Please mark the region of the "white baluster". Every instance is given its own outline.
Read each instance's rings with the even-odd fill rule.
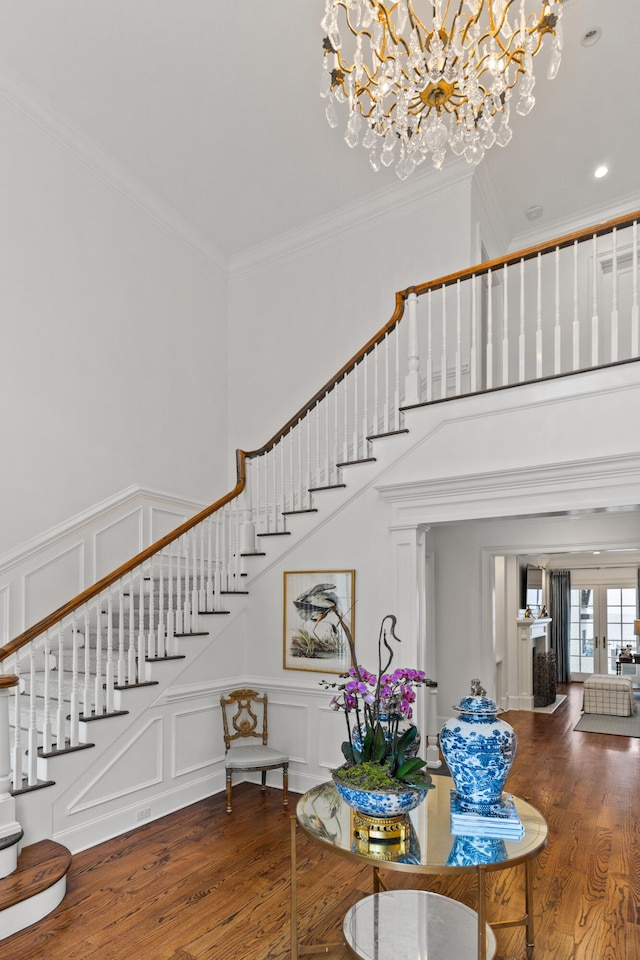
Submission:
[[[142,682],[147,679],[146,668],[146,640],[144,626],[144,581],[142,569],[140,567],[136,576],[137,580],[136,585],[138,598],[137,641],[138,682]]]
[[[175,541],[168,545],[167,597],[167,616],[166,629],[165,652],[167,655],[173,653],[174,647],[174,639],[176,631],[176,613],[175,588],[173,556],[175,548]]]
[[[390,372],[389,349],[390,332],[386,332],[384,340],[383,373],[383,432],[386,433],[390,431]]]
[[[189,534],[191,549],[192,564],[191,569],[191,579],[188,610],[189,610],[189,631],[193,632],[198,630],[198,621],[197,617],[199,605],[198,576],[198,529],[193,527]]]
[[[182,550],[182,538],[178,538],[175,542],[176,544],[176,596],[175,619],[175,636],[184,633],[182,578],[181,572],[182,562],[181,554]]]
[[[137,670],[137,661],[135,637],[134,596],[133,574],[129,574],[128,583],[128,641],[127,658],[128,684],[134,684],[138,681]]]
[[[124,686],[127,682],[126,656],[124,614],[124,584],[121,579],[118,584],[118,654],[117,677],[117,682],[119,686]]]
[[[525,262],[523,258],[520,259],[520,325],[518,347],[518,355],[519,359],[518,366],[518,374],[519,382],[524,382],[526,373],[525,352],[526,345],[525,342]]]
[[[160,555],[159,561],[158,574],[159,591],[158,598],[157,637],[157,651],[159,657],[163,657],[168,656],[166,634],[166,609],[165,589],[164,550]]]
[[[205,589],[206,597],[204,608],[207,611],[212,611],[214,607],[213,550],[213,537],[212,528],[213,520],[211,516],[206,520],[207,526],[207,560],[206,583]],[[253,532],[253,537],[251,541],[247,538],[243,544],[243,549],[247,552],[255,552],[255,528],[249,512],[250,518],[248,522]]]
[[[375,346],[373,353],[373,433],[375,437],[380,433],[380,343]]]
[[[328,486],[337,482],[337,472],[336,465],[339,459],[339,449],[340,445],[339,436],[339,385],[335,383],[332,391],[333,403],[333,435],[331,439],[330,472],[328,480]]]
[[[426,381],[426,396],[427,402],[431,402],[433,398],[433,357],[432,334],[433,327],[432,306],[432,292],[430,288],[427,295],[428,310],[427,327],[427,358]]]
[[[348,462],[349,456],[348,439],[349,435],[349,378],[347,374],[342,378],[343,391],[342,389],[343,401],[343,425],[342,448],[342,463]]]
[[[447,382],[448,378],[447,361],[447,325],[446,302],[446,288],[443,283],[442,290],[442,329],[441,352],[441,377],[440,392],[441,398],[446,398],[447,394]]]
[[[159,645],[160,641],[159,631],[156,630],[155,593],[155,567],[153,557],[149,561],[149,579],[146,581],[148,585],[148,637],[147,641],[149,654],[152,658],[160,655]]]
[[[502,385],[508,385],[509,381],[509,347],[508,324],[508,267],[506,262],[503,267],[504,290],[503,297],[503,320],[502,343]]]
[[[400,408],[401,402],[400,379],[400,347],[399,343],[400,337],[398,324],[392,331],[393,338],[394,362],[395,375],[394,380],[395,387],[394,390],[393,415],[393,419],[394,429],[400,429]]]
[[[456,283],[456,341],[455,364],[455,395],[460,396],[462,392],[462,354],[461,331],[461,282],[459,278]]]
[[[325,485],[330,485],[331,481],[331,448],[330,425],[330,418],[332,393],[327,393],[323,399],[324,421],[324,445],[325,449],[324,460],[325,461],[324,468]]]
[[[183,603],[183,632],[188,633],[192,632],[191,602],[191,595],[193,572],[193,559],[192,531],[188,531],[184,536],[184,542],[185,558],[184,567],[185,573]]]
[[[114,684],[115,684],[115,666],[113,632],[113,601],[111,587],[108,592],[107,603],[107,650],[105,676],[106,692],[106,709],[107,713],[113,713],[115,709]]]
[[[419,347],[418,342],[417,311],[418,297],[413,289],[407,298],[407,321],[408,325],[407,340],[407,371],[404,383],[404,405],[407,406],[420,403]]]
[[[276,448],[272,448],[270,452],[271,466],[272,493],[270,499],[272,509],[273,527],[274,532],[279,532],[279,512],[277,492],[278,491],[277,472],[277,463]]]
[[[616,362],[618,359],[619,316],[618,305],[618,266],[617,243],[617,230],[614,226],[612,237],[612,299],[611,322],[611,362]]]
[[[14,737],[12,783],[13,790],[18,790],[22,788],[23,772],[22,739],[21,691],[21,667],[19,653],[16,657],[14,673],[18,679],[18,683],[14,688]]]
[[[64,636],[62,626],[59,627],[58,634],[58,654],[57,658],[58,682],[57,686],[58,706],[56,716],[56,749],[64,749],[66,745],[65,727],[66,723],[66,705],[64,697]]]
[[[367,353],[363,359],[363,368],[364,372],[363,383],[363,405],[362,428],[362,434],[363,454],[366,455],[368,448],[367,438],[370,432],[369,429],[369,372],[370,354]]]
[[[77,624],[75,615],[72,620],[72,681],[70,703],[70,746],[75,747],[80,743],[79,733],[80,696],[79,683],[79,666],[80,634],[77,628]]]
[[[631,357],[637,357],[639,353],[639,330],[640,326],[639,319],[638,273],[638,250],[637,227],[637,221],[634,221],[632,231],[632,297],[631,320]]]
[[[90,642],[90,618],[89,609],[85,607],[84,616],[84,675],[82,705],[82,715],[86,718],[90,717],[92,712],[91,685]]]
[[[554,259],[555,265],[555,314],[554,337],[554,373],[557,374],[561,373],[561,336],[560,313],[560,249],[556,246]]]
[[[478,384],[477,372],[477,325],[478,310],[477,307],[477,288],[480,281],[478,277],[474,274],[471,279],[472,306],[471,319],[471,336],[470,357],[471,393],[476,392]],[[429,355],[431,352],[429,341]]]
[[[44,710],[42,740],[43,753],[47,753],[51,752],[53,743],[51,713],[51,690],[50,688],[52,661],[49,630],[45,631],[44,648]]]
[[[35,656],[34,645],[31,643],[29,651],[30,666],[29,711],[28,746],[27,763],[28,761],[28,771],[27,778],[29,786],[34,786],[37,782],[37,725],[36,710],[35,677],[36,672],[35,665]]]
[[[493,386],[493,307],[492,284],[492,272],[490,268],[487,273],[487,332],[486,355],[486,388],[490,390]]]
[[[353,393],[354,397],[353,412],[353,428],[351,461],[355,461],[359,459],[359,370],[357,362],[353,372]]]
[[[597,288],[598,259],[597,256],[597,234],[594,233],[593,238],[592,304],[591,339],[592,337],[591,350],[591,364],[593,368],[598,365],[599,343],[598,293]]]
[[[573,355],[573,370],[580,370],[580,333],[579,310],[578,283],[578,242],[574,240],[573,251],[573,318],[572,333]]]
[[[96,601],[96,661],[94,687],[94,697],[95,711],[96,715],[104,713],[103,665],[102,660],[102,620],[103,620],[101,599],[99,596]]]
[[[540,251],[537,256],[537,313],[536,336],[536,376],[538,379],[542,377],[543,361],[542,328],[542,257]]]
[[[200,564],[200,568],[198,588],[198,600],[197,611],[207,611],[206,577],[207,567],[206,533],[208,529],[208,520],[202,522],[199,526]],[[250,509],[245,515],[250,523]],[[242,548],[244,551],[244,542]]]
[[[221,541],[221,528],[222,512],[220,509],[215,517],[216,530],[215,535],[215,557],[214,578],[215,610],[222,609],[221,601],[222,581],[221,550],[222,546]]]

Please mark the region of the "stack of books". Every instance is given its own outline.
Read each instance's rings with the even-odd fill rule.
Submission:
[[[482,837],[493,837],[508,840],[520,840],[524,834],[524,827],[519,817],[511,794],[503,793],[499,801],[479,807],[474,807],[462,801],[455,790],[451,790],[451,832],[455,835]]]

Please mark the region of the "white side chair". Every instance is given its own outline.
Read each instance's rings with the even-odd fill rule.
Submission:
[[[226,785],[226,813],[232,813],[232,771],[262,771],[262,791],[266,790],[266,774],[269,769],[283,768],[283,806],[288,807],[288,772],[289,756],[276,748],[268,746],[268,700],[266,692],[262,697],[257,691],[250,689],[237,689],[220,698],[224,730]]]

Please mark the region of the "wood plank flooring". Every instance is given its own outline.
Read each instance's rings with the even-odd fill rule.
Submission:
[[[234,814],[226,816],[223,793],[75,856],[68,877],[68,893],[62,904],[40,924],[0,942],[2,960],[284,960],[289,957],[289,851],[290,815],[281,808],[281,791],[271,788],[263,798],[258,787],[246,784],[234,789]],[[519,751],[507,784],[509,790],[531,801],[548,819],[551,840],[536,863],[536,960],[640,960],[640,739],[572,732],[580,711],[582,686],[568,685],[568,700],[553,714],[509,713],[506,717],[519,733]],[[298,864],[300,931],[309,942],[338,941],[345,911],[357,898],[370,892],[370,871],[325,852],[299,833]],[[522,910],[522,878],[520,869],[488,875],[489,917],[496,920]],[[475,907],[475,888],[468,878],[438,878],[386,872],[388,886],[419,887],[449,894]],[[497,930],[498,960],[527,958],[523,928]],[[334,960],[348,960],[348,951],[342,946],[327,954]]]

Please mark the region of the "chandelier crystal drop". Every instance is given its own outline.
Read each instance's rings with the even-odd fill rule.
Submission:
[[[435,167],[441,169],[448,149],[476,165],[495,142],[504,147],[513,136],[509,123],[511,104],[524,117],[535,105],[533,61],[548,34],[552,43],[547,74],[553,80],[559,67],[562,48],[562,0],[399,0],[393,4],[372,0],[325,0],[325,14],[321,24],[325,33],[321,96],[327,100],[326,115],[330,126],[338,127],[340,111],[346,111],[345,141],[352,149],[359,143],[368,150],[372,169],[394,165],[397,175],[404,181],[429,154]]]

